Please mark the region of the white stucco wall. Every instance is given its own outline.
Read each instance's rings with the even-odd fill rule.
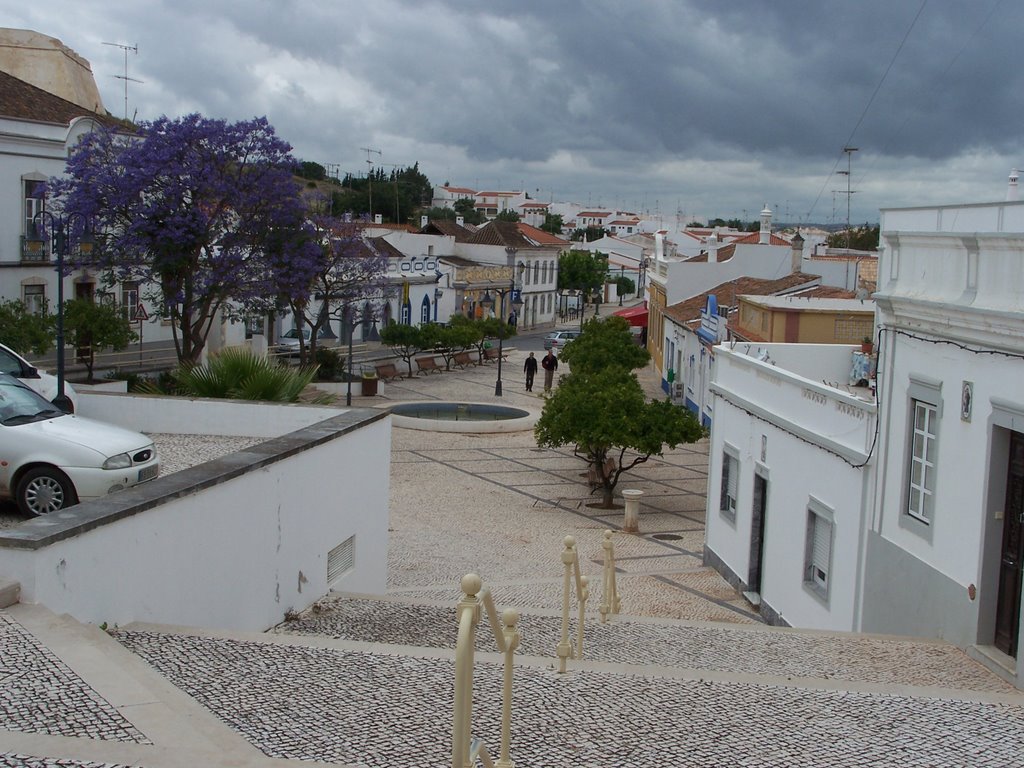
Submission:
[[[56,613],[69,613],[80,621],[117,624],[139,621],[243,630],[263,630],[281,621],[288,610],[301,610],[324,595],[330,586],[358,592],[382,592],[386,585],[390,444],[390,418],[380,412],[355,410],[215,461],[167,476],[105,499],[81,504],[61,514],[33,520],[0,534],[0,573],[21,583],[23,602],[40,603]],[[354,566],[331,585],[327,581],[328,552],[351,539],[354,544]]]
[[[867,499],[867,471],[855,466],[866,462],[874,425],[874,405],[846,393],[719,345],[715,348],[716,360],[712,391],[715,396],[711,439],[706,546],[744,583],[750,569],[753,486],[755,471],[768,480],[760,598],[789,625],[836,630],[856,629],[860,577],[859,566]],[[804,573],[809,507],[812,503],[831,512],[833,525],[832,554],[828,593],[824,596],[807,586]],[[727,446],[737,455],[740,466],[735,520],[719,511],[723,452]],[[832,369],[822,368],[822,379],[836,373]],[[804,352],[810,357],[815,353],[809,346]]]

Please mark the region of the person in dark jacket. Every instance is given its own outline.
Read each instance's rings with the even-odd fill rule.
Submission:
[[[554,373],[557,369],[558,365],[558,361],[553,350],[548,350],[547,355],[542,359],[541,364],[545,371],[545,384],[544,388],[545,392],[550,391],[552,386]]]
[[[530,352],[525,362],[524,367],[526,378],[526,391],[532,392],[532,388],[535,375],[538,369],[538,363],[533,352]]]

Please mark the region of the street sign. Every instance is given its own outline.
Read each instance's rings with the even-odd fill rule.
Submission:
[[[139,302],[136,308],[135,315],[135,320],[139,322],[145,321],[149,319],[148,314],[143,304],[144,303]]]

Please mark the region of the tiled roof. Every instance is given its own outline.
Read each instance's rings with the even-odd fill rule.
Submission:
[[[12,118],[67,125],[76,118],[85,116],[92,117],[107,125],[116,125],[124,123],[104,113],[96,113],[19,79],[5,72],[0,71],[0,115]]]
[[[426,226],[419,230],[419,234],[437,234],[454,237],[456,242],[469,242],[473,233],[468,229],[457,224],[454,220],[448,219],[431,219]]]
[[[760,232],[753,232],[746,235],[732,240],[731,244],[760,244]],[[783,238],[771,232],[768,245],[776,245],[789,246],[792,244]]]
[[[709,295],[717,295],[720,306],[734,306],[735,297],[741,295],[773,295],[789,293],[802,286],[811,287],[816,284],[820,284],[820,276],[801,273],[796,273],[774,280],[749,277],[742,277],[721,284],[703,293],[665,308],[664,314],[679,323],[684,324],[700,317]]]
[[[606,211],[588,211],[586,212],[581,212],[577,214],[577,217],[596,217],[603,218],[611,215],[611,213]]]
[[[568,245],[569,241],[561,237],[522,222],[518,222],[518,229],[521,234],[539,245],[554,245],[563,246]]]
[[[492,220],[475,232],[467,242],[475,244],[492,245],[499,245],[504,247],[523,248],[529,248],[535,245],[519,231],[517,222],[498,220]]]
[[[450,193],[457,194],[464,194],[470,196],[477,194],[474,190],[467,188],[450,186],[446,186],[441,188]]]
[[[528,201],[520,205],[521,208],[548,208],[550,204],[532,201]]]
[[[375,237],[370,240],[377,252],[389,258],[404,258],[404,254],[400,251],[392,244],[383,237]]]

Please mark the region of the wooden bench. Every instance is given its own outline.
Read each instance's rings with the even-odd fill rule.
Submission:
[[[418,371],[428,375],[433,372],[438,373],[442,373],[444,369],[438,365],[436,357],[419,357],[415,359]]]
[[[382,364],[376,364],[374,367],[378,378],[384,381],[389,382],[395,381],[401,379],[402,375],[398,370],[394,363],[384,363]]]
[[[453,363],[456,367],[463,368],[474,364],[474,362],[469,351],[464,351],[456,354],[453,358]]]
[[[599,471],[595,465],[591,465],[588,469],[587,476],[588,484],[593,490],[603,485]],[[617,467],[615,459],[611,457],[607,457],[604,464],[604,473],[606,478],[616,471]]]
[[[497,347],[489,347],[484,349],[484,363],[493,362],[497,361],[499,356],[499,351]],[[508,353],[505,351],[501,351],[501,360],[508,361]]]

